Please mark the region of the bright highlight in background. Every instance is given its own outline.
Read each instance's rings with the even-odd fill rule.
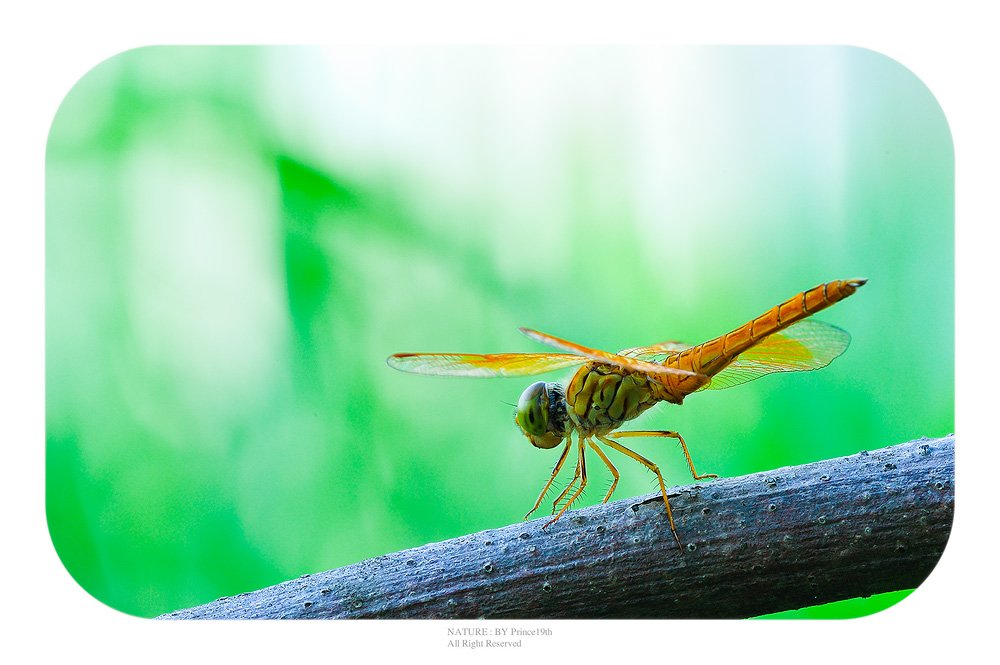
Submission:
[[[683,432],[699,470],[730,476],[857,452],[953,430],[953,155],[947,124],[931,94],[906,68],[876,53],[851,48],[408,48],[348,49],[183,47],[129,51],[95,67],[68,95],[53,124],[47,155],[47,508],[52,541],[71,574],[95,597],[128,613],[150,616],[389,552],[514,522],[530,507],[555,458],[528,446],[510,420],[524,380],[468,381],[407,376],[386,368],[385,357],[398,351],[541,351],[516,331],[523,325],[611,351],[668,339],[697,343],[731,329],[795,293],[832,278],[868,277],[864,292],[817,317],[849,330],[854,339],[846,354],[823,372],[775,377],[651,410],[636,425]],[[636,446],[676,483],[690,482],[680,451],[654,440]],[[857,616],[896,602],[898,594],[796,612],[793,616]],[[617,498],[656,492],[651,473],[623,464]]]

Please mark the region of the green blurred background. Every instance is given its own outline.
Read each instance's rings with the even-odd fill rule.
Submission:
[[[53,122],[47,155],[47,512],[52,541],[70,573],[91,595],[127,613],[150,616],[402,549],[515,522],[530,508],[557,455],[533,449],[512,425],[512,406],[530,379],[469,380],[406,375],[387,368],[385,358],[396,351],[541,351],[516,330],[525,325],[610,351],[672,338],[697,343],[731,329],[789,296],[823,281],[861,276],[871,279],[862,292],[818,316],[853,333],[850,350],[824,371],[771,377],[728,391],[699,393],[681,407],[661,405],[636,421],[636,427],[680,430],[700,471],[732,476],[857,452],[954,430],[953,153],[946,121],[928,89],[906,68],[874,52],[849,48],[235,48],[155,47],[126,52],[96,66],[68,94]],[[905,591],[792,612],[781,617],[860,617],[898,601]],[[661,465],[670,482],[692,482],[675,444],[636,439],[635,448]],[[651,474],[623,459],[617,499],[657,491]],[[581,506],[599,501],[604,492],[592,489]],[[597,464],[593,488],[608,486]]]

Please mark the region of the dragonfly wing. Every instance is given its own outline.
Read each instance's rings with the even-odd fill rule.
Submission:
[[[850,334],[836,326],[813,320],[806,320],[793,325],[783,331],[771,335],[741,354],[728,366],[712,378],[708,384],[699,389],[724,389],[745,383],[775,372],[806,371],[818,369],[826,366],[847,349],[850,341]]]
[[[527,328],[520,328],[521,332],[530,338],[558,349],[571,352],[592,360],[611,365],[635,372],[657,375],[672,374],[682,376],[703,376],[695,372],[671,367],[667,367],[635,358],[607,352],[587,347]]]
[[[573,354],[533,353],[471,354],[426,353],[399,353],[389,357],[386,363],[391,367],[403,371],[420,374],[431,375],[474,377],[513,377],[534,375],[581,365],[586,362],[586,358]]]
[[[618,352],[618,355],[635,358],[641,360],[653,363],[661,364],[665,359],[671,355],[690,348],[690,345],[675,341],[666,341],[654,345],[642,347],[636,347],[622,350]]]

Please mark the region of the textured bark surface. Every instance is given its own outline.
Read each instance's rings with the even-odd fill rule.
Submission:
[[[671,535],[659,494],[572,511],[543,531],[547,517],[386,555],[160,617],[172,618],[741,618],[918,586],[939,560],[949,535],[954,503],[954,436],[939,439],[923,439],[842,458],[671,489],[670,498],[683,548],[680,552]]]

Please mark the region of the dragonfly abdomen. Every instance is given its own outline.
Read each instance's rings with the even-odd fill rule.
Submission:
[[[851,295],[868,280],[862,279],[832,281],[799,293],[731,332],[689,349],[669,358],[666,364],[698,372],[707,376],[713,376],[722,370],[740,354],[770,335],[808,317],[817,312],[830,306]]]

